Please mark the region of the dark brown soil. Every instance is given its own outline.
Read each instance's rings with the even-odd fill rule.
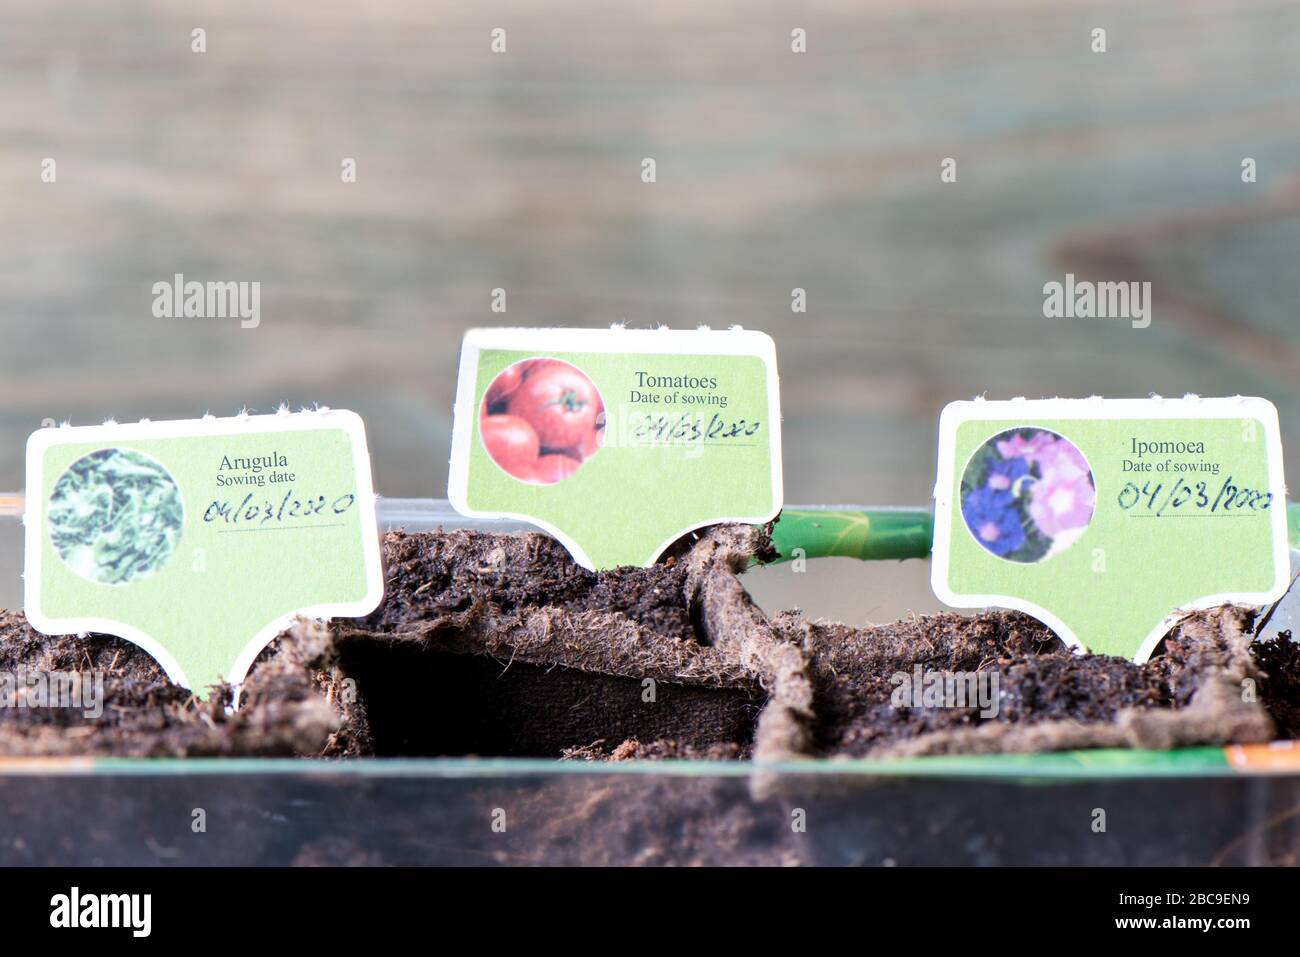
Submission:
[[[467,532],[386,535],[387,598],[379,610],[362,621],[298,625],[263,652],[245,685],[243,707],[228,713],[228,687],[204,704],[170,683],[148,656],[125,641],[102,636],[47,638],[32,632],[20,615],[0,615],[0,667],[103,673],[104,713],[93,720],[72,709],[0,709],[0,754],[253,755],[466,755],[539,756],[574,760],[792,758],[1203,744],[1268,740],[1275,732],[1265,704],[1286,736],[1300,733],[1300,657],[1295,644],[1271,642],[1250,647],[1250,615],[1230,608],[1191,617],[1174,629],[1148,664],[1137,666],[1117,658],[1071,654],[1047,628],[1022,614],[993,612],[971,617],[945,614],[859,629],[785,613],[769,618],[748,599],[737,575],[769,546],[761,532],[723,527],[695,537],[654,568],[591,573],[575,566],[557,543],[540,534],[501,536]],[[890,704],[896,676],[919,664],[926,672],[997,672],[1000,691],[996,716],[983,717],[973,708],[899,708]],[[1243,700],[1242,687],[1257,678],[1261,702]]]
[[[814,664],[819,718],[816,742],[818,753],[860,756],[887,745],[941,730],[974,727],[984,722],[1033,723],[1062,719],[1088,723],[1113,721],[1120,708],[1170,708],[1173,698],[1167,679],[1168,663],[1162,656],[1140,667],[1120,658],[1074,655],[1051,631],[1032,618],[1015,613],[994,612],[971,618],[952,614],[914,619],[871,629],[867,641],[859,630],[828,623],[803,624]],[[999,708],[996,717],[981,718],[979,708],[897,708],[890,704],[899,673],[910,677],[917,663],[927,672],[996,672],[999,680]],[[799,620],[781,615],[776,622],[790,632],[802,627]]]
[[[276,640],[260,655],[245,684],[242,706],[238,711],[228,711],[232,690],[223,687],[206,702],[199,702],[188,691],[171,683],[151,657],[128,641],[104,635],[46,637],[32,630],[20,614],[0,612],[0,671],[17,676],[21,671],[76,672],[86,681],[93,672],[103,676],[102,714],[90,718],[81,707],[6,707],[0,710],[0,755],[111,755],[134,756],[271,755],[348,755],[368,752],[364,716],[343,683],[344,679],[327,663],[328,632],[305,624]]]
[[[499,715],[579,709],[592,720],[584,724],[567,717],[557,738],[552,720],[512,730],[509,753],[552,755],[565,734],[585,732],[560,749],[569,758],[753,754],[759,737],[715,716],[736,714],[721,702],[727,688],[742,690],[747,708],[785,690],[791,702],[774,756],[861,756],[977,750],[1032,750],[1096,746],[1159,746],[1268,738],[1273,731],[1263,707],[1242,707],[1238,685],[1253,669],[1246,646],[1250,615],[1225,612],[1196,616],[1174,630],[1152,659],[1141,667],[1113,657],[1073,654],[1043,625],[1021,614],[997,612],[971,617],[948,614],[865,628],[805,620],[792,613],[768,619],[750,605],[735,576],[747,549],[763,548],[762,539],[714,542],[707,536],[667,566],[597,575],[576,570],[550,540],[536,535],[507,540],[462,531],[448,536],[390,536],[390,594],[385,609],[369,620],[337,630],[345,663],[351,646],[377,666],[350,667],[374,713],[374,674],[383,674],[394,645],[414,645],[399,671],[417,686],[434,687],[439,669],[451,668],[451,685],[478,688],[470,697],[491,698],[490,711]],[[896,675],[919,665],[931,672],[997,671],[1000,692],[997,715],[983,719],[976,708],[902,709],[890,703]],[[611,675],[656,679],[661,698],[651,705],[640,700],[632,683],[622,695],[608,690]],[[495,660],[492,693],[481,690],[482,673],[464,661],[484,654]],[[462,753],[424,735],[419,753]],[[585,688],[602,703],[597,713],[577,705]],[[744,647],[755,634],[767,647],[760,653]],[[784,655],[780,669],[754,659]],[[382,694],[389,705],[412,696]],[[665,722],[658,717],[667,702],[673,717]],[[442,584],[460,579],[473,583],[454,588]],[[534,665],[544,671],[535,681],[527,671]],[[537,589],[546,575],[554,592]]]
[[[1260,685],[1260,696],[1265,701],[1276,724],[1279,739],[1300,739],[1300,644],[1293,640],[1289,632],[1284,632],[1276,637],[1256,644],[1255,656],[1263,675]]]
[[[624,568],[597,574],[577,566],[558,542],[543,534],[497,536],[466,532],[454,532],[441,535],[393,533],[386,537],[384,550],[387,579],[385,603],[365,621],[365,627],[377,629],[408,629],[414,623],[468,610],[477,603],[491,603],[497,610],[507,613],[533,607],[557,607],[573,615],[589,611],[623,616],[646,631],[665,638],[685,640],[697,638],[684,601],[685,567],[674,558],[648,568]]]
[[[972,618],[948,613],[861,630],[830,623],[806,623],[793,616],[778,616],[775,623],[787,633],[800,633],[811,654],[818,697],[817,752],[861,756],[935,732],[972,729],[984,723],[1022,726],[1065,721],[1086,725],[1113,723],[1126,710],[1168,710],[1186,708],[1207,677],[1224,669],[1228,656],[1221,640],[1181,627],[1169,635],[1149,661],[1139,666],[1118,657],[1075,654],[1044,625],[1019,613],[989,612]],[[997,672],[999,684],[999,707],[995,716],[982,718],[978,708],[895,708],[890,702],[897,674],[909,674],[917,663],[927,672]],[[1248,617],[1239,623],[1244,630],[1250,626]]]

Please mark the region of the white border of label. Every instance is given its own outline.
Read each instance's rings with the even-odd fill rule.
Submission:
[[[1274,555],[1274,584],[1266,592],[1227,592],[1200,598],[1170,613],[1145,637],[1133,659],[1137,664],[1146,661],[1164,635],[1186,613],[1229,603],[1264,605],[1278,600],[1285,594],[1291,580],[1287,526],[1287,500],[1279,421],[1276,407],[1268,400],[1256,397],[1206,398],[1191,396],[1180,398],[1118,399],[1054,399],[970,400],[948,403],[940,415],[938,469],[934,491],[935,512],[931,580],[932,590],[942,602],[956,608],[1004,607],[1029,614],[1051,627],[1061,639],[1080,653],[1085,650],[1078,638],[1056,615],[1023,598],[994,594],[958,594],[948,589],[949,549],[953,532],[952,501],[956,465],[955,440],[958,427],[968,421],[1024,421],[1028,427],[1037,421],[1158,418],[1258,419],[1264,428],[1270,488],[1279,507],[1271,509]]]
[[[341,429],[351,438],[355,457],[355,475],[367,577],[366,595],[358,601],[324,603],[300,609],[279,617],[259,630],[239,652],[226,679],[233,686],[241,685],[261,649],[299,618],[361,617],[376,609],[382,600],[384,584],[374,489],[363,419],[349,410],[329,410],[288,413],[75,427],[54,427],[37,430],[29,437],[26,450],[26,470],[24,586],[24,612],[31,627],[47,635],[80,634],[95,632],[119,636],[141,647],[157,661],[171,681],[195,692],[207,689],[194,689],[178,661],[157,641],[136,627],[106,617],[50,618],[39,607],[44,506],[41,477],[42,464],[47,450],[58,445],[231,435]]]
[[[700,528],[724,522],[758,524],[773,520],[783,507],[783,489],[779,384],[774,341],[765,333],[745,329],[711,330],[630,330],[618,328],[583,329],[483,328],[469,330],[464,336],[459,367],[447,498],[458,513],[469,517],[518,520],[541,528],[562,543],[579,565],[592,570],[594,565],[584,551],[562,530],[533,516],[514,512],[472,510],[468,505],[468,473],[473,423],[476,416],[478,357],[483,350],[534,351],[541,354],[586,352],[697,355],[745,355],[759,357],[766,366],[771,465],[774,508],[767,514],[718,517],[679,529],[655,548],[654,557],[683,535]]]

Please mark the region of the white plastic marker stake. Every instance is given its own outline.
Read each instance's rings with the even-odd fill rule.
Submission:
[[[940,600],[957,607],[1001,606],[1027,612],[1047,624],[1066,642],[1091,651],[1144,661],[1182,613],[1228,602],[1261,605],[1280,600],[1290,583],[1286,497],[1277,409],[1263,398],[1184,399],[956,401],[941,416],[932,575],[932,586]]]
[[[259,652],[296,617],[363,616],[379,605],[384,590],[370,464],[362,420],[350,411],[325,411],[39,430],[28,441],[25,513],[25,612],[32,627],[46,634],[102,632],[128,639],[156,658],[171,680],[202,696],[220,680],[239,685]]]
[[[555,536],[582,566],[593,569],[649,564],[677,538],[695,529],[721,522],[763,523],[781,510],[782,492],[779,397],[774,343],[763,333],[741,330],[512,329],[475,329],[465,335],[459,372],[448,497],[459,513],[476,518],[512,518],[537,525]]]

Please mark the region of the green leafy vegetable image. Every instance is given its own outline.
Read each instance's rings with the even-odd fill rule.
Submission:
[[[172,476],[152,457],[129,449],[113,448],[97,450],[76,460],[58,479],[50,497],[46,521],[51,543],[65,563],[83,579],[106,584],[124,584],[156,572],[173,552],[181,533],[184,511],[180,492]]]

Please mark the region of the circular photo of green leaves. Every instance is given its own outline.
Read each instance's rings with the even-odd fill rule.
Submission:
[[[49,500],[46,521],[51,543],[64,562],[81,578],[104,584],[125,584],[155,573],[170,557],[180,537],[184,513],[182,498],[174,478],[157,460],[133,449],[107,448],[90,453],[75,461],[57,480]]]

